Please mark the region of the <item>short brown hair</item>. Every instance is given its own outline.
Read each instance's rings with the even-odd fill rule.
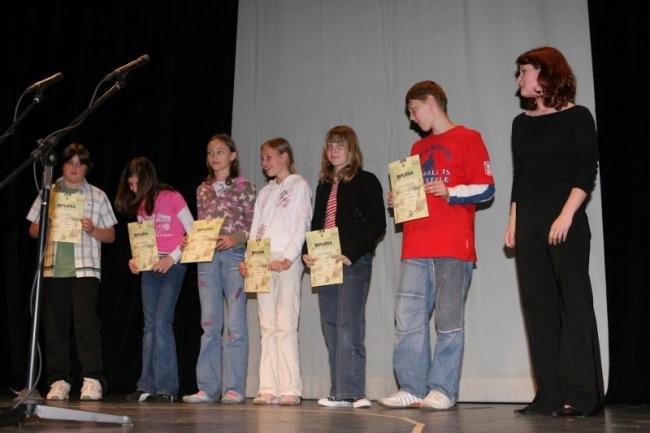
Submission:
[[[408,91],[405,98],[406,105],[408,106],[409,102],[413,100],[417,100],[424,101],[428,95],[432,95],[436,101],[437,105],[447,114],[447,106],[448,102],[446,94],[440,85],[430,80],[421,81],[413,85]]]

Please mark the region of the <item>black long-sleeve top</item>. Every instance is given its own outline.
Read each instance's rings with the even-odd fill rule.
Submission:
[[[511,196],[511,202],[517,202],[537,198],[552,196],[568,196],[572,188],[577,187],[588,193],[592,192],[597,171],[598,145],[594,119],[587,107],[577,106],[554,113],[540,116],[529,116],[523,113],[514,118],[512,128],[513,182]]]
[[[386,231],[386,213],[383,198],[383,188],[375,175],[360,169],[355,176],[348,182],[341,181],[338,186],[337,197],[336,224],[338,228],[342,254],[353,263],[366,253],[374,253],[376,246]],[[320,182],[316,190],[314,210],[311,225],[311,230],[320,230],[324,228],[326,208],[332,186],[330,182]]]

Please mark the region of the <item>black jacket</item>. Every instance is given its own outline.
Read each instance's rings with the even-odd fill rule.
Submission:
[[[383,191],[381,184],[375,175],[364,170],[360,170],[349,182],[341,182],[338,187],[337,197],[336,225],[338,229],[342,252],[353,264],[366,253],[374,253],[375,247],[386,232],[386,212],[384,204]],[[315,198],[315,203],[311,226],[311,231],[323,229],[327,204],[332,184],[327,182],[321,182],[317,187]],[[306,244],[303,250],[306,252]]]

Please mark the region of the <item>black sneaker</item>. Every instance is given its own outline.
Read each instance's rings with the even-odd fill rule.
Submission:
[[[169,394],[157,393],[159,394],[152,395],[148,395],[148,397],[146,397],[146,402],[168,403],[172,403],[178,399],[174,396]]]
[[[126,399],[127,401],[138,402],[142,402],[146,401],[150,396],[151,398],[151,394],[145,391],[140,389],[136,389],[134,392],[126,395]]]

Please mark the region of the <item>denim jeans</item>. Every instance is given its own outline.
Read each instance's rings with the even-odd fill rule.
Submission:
[[[445,394],[453,402],[457,401],[464,348],[464,307],[473,269],[473,262],[449,258],[403,259],[401,267],[401,283],[397,294],[395,310],[396,332],[393,359],[395,372],[400,389],[422,398],[435,389]],[[429,322],[435,305],[434,315],[437,334],[437,339],[433,359],[431,355],[430,327]]]
[[[215,251],[212,262],[198,263],[197,267],[198,277],[198,287],[201,306],[201,325],[203,330],[199,355],[196,368],[197,387],[213,399],[218,401],[224,393],[232,389],[244,397],[245,393],[249,346],[247,322],[247,296],[244,290],[244,280],[238,269],[239,263],[244,261],[244,246],[237,246],[224,251]],[[224,313],[227,315],[226,331],[227,339],[223,342],[224,324]],[[224,311],[224,299],[226,307]]]
[[[318,287],[318,296],[321,319],[321,325],[328,351],[331,383],[330,395],[338,399],[365,397],[366,363],[365,334],[365,306],[369,290],[372,270],[372,254],[366,254],[350,266],[343,265],[343,283]]]
[[[181,290],[187,265],[176,263],[165,273],[149,271],[142,272],[141,281],[141,289],[144,318],[144,328],[142,354],[142,372],[137,384],[137,388],[152,394],[169,394],[176,397],[179,389],[177,358],[175,339],[173,328],[176,304]]]

